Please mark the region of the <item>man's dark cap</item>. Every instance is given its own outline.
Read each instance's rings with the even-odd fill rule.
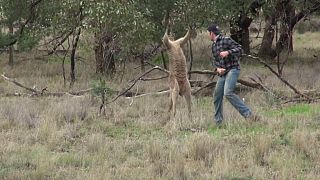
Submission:
[[[210,32],[212,32],[216,34],[216,35],[220,34],[221,31],[219,26],[217,24],[213,23],[214,24],[208,25],[210,26],[206,29]]]

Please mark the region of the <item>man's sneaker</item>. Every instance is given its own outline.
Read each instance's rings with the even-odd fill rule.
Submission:
[[[250,120],[248,121],[256,122],[261,121],[261,117],[253,113],[251,113],[246,119]]]
[[[226,127],[226,124],[224,122],[220,121],[221,122],[215,122],[211,124],[210,124],[208,128],[211,129],[221,129]]]

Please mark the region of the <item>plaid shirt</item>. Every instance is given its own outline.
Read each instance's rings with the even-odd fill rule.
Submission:
[[[213,64],[217,67],[226,69],[226,73],[227,72],[234,68],[240,69],[240,58],[243,50],[242,49],[241,45],[239,44],[229,37],[224,36],[220,34],[212,45],[213,60]],[[228,51],[229,53],[228,57],[223,58],[218,54],[223,51]]]

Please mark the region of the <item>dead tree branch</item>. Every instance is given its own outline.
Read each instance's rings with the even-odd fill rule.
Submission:
[[[64,35],[61,35],[64,37],[56,44],[55,45],[52,50],[48,52],[48,55],[52,55],[57,49],[57,48],[63,44],[74,32],[74,29],[71,30]]]
[[[29,91],[30,91],[35,94],[41,94],[41,91],[28,87],[27,87],[22,84],[18,82],[14,79],[6,77],[3,73],[1,76],[5,79],[4,80],[11,82],[16,85]]]
[[[245,86],[251,87],[252,88],[259,89],[263,90],[263,87],[261,86],[262,85],[256,82],[254,83],[244,80],[245,79],[238,79],[238,81],[237,82]],[[213,76],[217,75],[217,72],[208,70],[201,70],[203,71],[198,70],[194,70],[194,71],[187,72],[190,74],[192,73],[199,74],[206,74],[213,75]]]
[[[133,88],[136,83],[140,80],[141,80],[141,78],[155,70],[159,70],[165,72],[166,72],[168,71],[158,66],[154,66],[154,67],[145,72],[141,75],[132,81],[132,83],[129,87],[124,90],[109,102],[105,103],[108,104],[109,104],[116,101],[119,97],[125,95],[129,90]]]
[[[72,92],[48,92],[47,87],[46,87],[41,90],[36,90],[38,89],[28,87],[19,82],[12,78],[10,78],[4,75],[4,74],[0,76],[2,76],[4,80],[8,81],[22,88],[32,92],[32,94],[14,93],[15,96],[25,95],[34,96],[58,96],[58,97],[66,95],[77,96],[81,96],[92,91],[92,88],[89,88],[89,89]]]
[[[161,91],[149,93],[142,94],[129,97],[125,97],[128,99],[142,97],[149,95],[159,95],[166,94],[170,92],[169,90],[163,90],[165,91]]]
[[[297,94],[307,99],[311,102],[312,101],[314,101],[314,99],[304,94],[297,89],[286,80],[278,73],[267,63],[258,57],[257,57],[250,55],[244,55],[250,58],[258,61],[266,67],[274,74],[286,85],[291,89]]]
[[[144,81],[150,81],[159,80],[163,79],[168,78],[168,75],[164,76],[155,78],[142,78],[139,80]]]

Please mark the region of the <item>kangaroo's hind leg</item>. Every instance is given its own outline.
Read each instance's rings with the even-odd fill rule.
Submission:
[[[192,104],[191,99],[192,95],[191,94],[191,87],[189,82],[188,80],[185,84],[185,88],[184,97],[186,101],[188,110],[188,114],[189,120],[192,120],[191,112],[191,108]]]

